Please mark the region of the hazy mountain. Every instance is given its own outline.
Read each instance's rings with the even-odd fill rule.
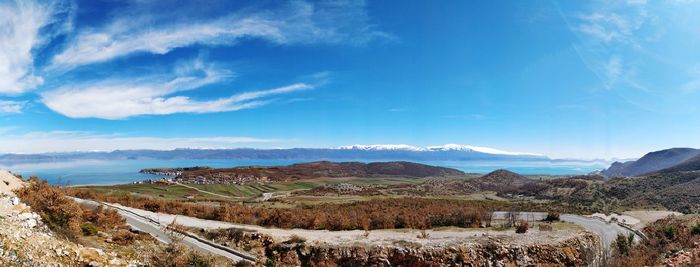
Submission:
[[[700,170],[700,152],[698,155],[682,162],[682,163],[673,166],[669,168],[664,169],[658,172],[663,173],[675,172],[684,171],[695,171]]]
[[[607,177],[634,176],[655,172],[673,167],[699,155],[700,155],[700,150],[691,148],[673,148],[664,150],[652,152],[635,161],[630,161],[622,163],[618,162],[613,163],[610,167],[602,172],[603,175]]]
[[[164,150],[117,150],[110,152],[83,152],[32,154],[10,154],[0,155],[0,162],[10,163],[17,162],[40,162],[91,159],[116,160],[121,159],[253,159],[306,160],[312,161],[321,160],[365,159],[370,160],[419,160],[423,161],[438,160],[550,160],[545,156],[536,154],[511,152],[488,148],[452,145],[425,148],[421,148],[404,145],[376,145],[368,146],[357,145],[348,147],[328,148],[302,148],[280,149],[255,149],[249,148],[227,149],[186,149]]]

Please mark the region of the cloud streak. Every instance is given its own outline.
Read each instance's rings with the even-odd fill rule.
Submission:
[[[169,150],[179,148],[232,148],[255,144],[274,143],[279,141],[275,139],[266,139],[247,137],[232,137],[228,136],[206,137],[172,138],[137,136],[103,135],[85,132],[63,131],[51,131],[49,132],[35,132],[18,135],[0,135],[3,141],[0,145],[0,153],[18,153],[22,154],[31,153],[90,151],[110,151],[120,149],[152,149]]]
[[[24,108],[26,104],[26,102],[22,101],[12,101],[0,100],[0,115],[3,114],[17,114],[21,113]]]
[[[177,48],[195,45],[232,45],[245,38],[262,39],[279,44],[336,43],[362,44],[376,38],[390,38],[389,35],[372,29],[364,9],[364,2],[350,2],[340,1],[312,4],[300,1],[289,4],[279,10],[238,13],[229,14],[213,19],[193,19],[189,21],[180,20],[174,23],[162,23],[162,19],[170,21],[173,17],[161,17],[150,15],[144,15],[140,17],[119,17],[103,28],[83,30],[70,42],[66,49],[53,58],[53,68],[72,68],[77,66],[108,61],[116,58],[138,53],[165,54]]]
[[[56,2],[49,2],[49,4],[40,4],[30,0],[24,1],[6,1],[0,2],[0,94],[13,95],[18,95],[35,88],[44,82],[43,78],[35,73],[33,49],[42,45],[46,40],[40,36],[40,29],[54,23],[54,17],[59,11],[60,4]]]
[[[117,78],[79,84],[66,85],[57,89],[42,94],[42,102],[52,110],[71,118],[96,118],[114,120],[143,115],[163,115],[179,113],[205,113],[231,111],[253,108],[265,105],[274,100],[268,97],[312,89],[315,86],[304,83],[297,83],[281,87],[265,90],[243,92],[228,97],[211,100],[196,100],[186,96],[173,94],[217,83],[229,77],[230,73],[210,66],[206,66],[197,59],[187,68],[181,69],[177,75],[168,79],[161,77],[147,77],[124,79]]]

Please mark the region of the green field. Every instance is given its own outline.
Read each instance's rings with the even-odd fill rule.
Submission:
[[[83,186],[78,188],[94,190],[99,193],[118,196],[123,195],[129,195],[143,197],[170,199],[185,199],[188,197],[198,199],[204,198],[211,199],[231,199],[231,198],[243,200],[258,196],[269,192],[278,193],[291,192],[301,190],[305,190],[324,185],[340,183],[349,183],[359,185],[385,185],[408,184],[416,184],[421,183],[430,178],[417,179],[415,178],[393,177],[369,178],[348,177],[350,178],[321,178],[296,181],[259,184],[237,185],[214,184],[202,185],[189,184],[189,186],[194,187],[202,191],[197,190],[179,185],[145,184],[134,184],[103,186]],[[223,195],[218,196],[213,194]],[[206,192],[215,193],[210,194]]]

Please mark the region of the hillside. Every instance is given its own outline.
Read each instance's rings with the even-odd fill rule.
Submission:
[[[504,192],[513,190],[533,181],[527,178],[526,177],[510,171],[500,169],[487,174],[481,177],[468,181],[479,189],[489,191]]]
[[[441,176],[464,175],[464,172],[454,169],[401,161],[364,163],[358,162],[335,162],[321,161],[317,162],[295,164],[287,166],[256,166],[229,168],[195,169],[184,171],[175,178],[176,181],[190,183],[241,183],[263,181],[284,181],[328,177],[362,177],[385,176],[399,176],[420,178],[434,176]]]
[[[700,155],[691,158],[681,163],[665,169],[658,171],[661,173],[667,173],[685,171],[696,171],[700,170]]]
[[[696,156],[700,155],[700,150],[691,148],[672,148],[664,150],[652,152],[635,161],[631,161],[622,163],[618,162],[613,163],[610,167],[601,173],[606,177],[620,177],[637,176],[654,172],[669,168],[682,163]]]

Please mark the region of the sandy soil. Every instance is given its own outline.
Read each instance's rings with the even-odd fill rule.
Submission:
[[[665,217],[673,215],[678,216],[682,215],[682,213],[671,211],[664,211],[642,210],[637,210],[633,211],[627,211],[622,214],[629,216],[639,219],[640,223],[632,226],[636,228],[640,229],[647,225]]]

